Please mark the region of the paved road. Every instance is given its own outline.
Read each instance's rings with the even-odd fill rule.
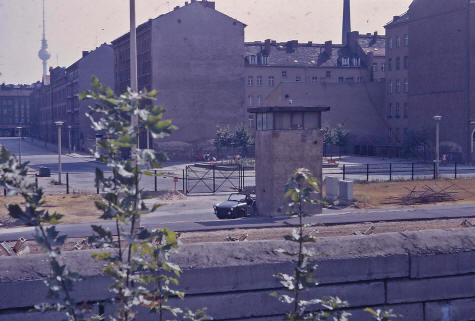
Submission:
[[[160,211],[142,219],[142,224],[148,228],[161,227],[167,227],[173,230],[182,232],[245,228],[262,228],[283,227],[297,224],[297,219],[284,217],[273,218],[259,217],[230,220],[217,220],[210,210],[194,209],[191,203],[190,206],[180,211],[175,208],[169,208],[165,207]],[[305,223],[332,225],[353,224],[369,222],[384,222],[464,218],[475,218],[475,205],[462,205],[458,206],[434,206],[411,208],[396,208],[381,210],[327,210],[322,214],[308,217]],[[78,224],[59,224],[57,229],[71,237],[86,237],[91,235],[90,223],[82,223]],[[20,227],[0,230],[0,241],[14,240],[21,236],[31,240],[33,236],[33,227]],[[98,223],[107,228],[113,228],[113,224],[109,222]]]

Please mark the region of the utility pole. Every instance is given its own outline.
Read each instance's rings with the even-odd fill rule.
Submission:
[[[58,128],[58,182],[61,186],[62,181],[61,176],[62,178],[62,165],[61,160],[62,148],[61,143],[62,139],[61,134],[62,136],[62,125],[65,123],[62,121],[56,121],[55,123]]]
[[[439,179],[440,168],[439,167],[440,163],[439,148],[439,142],[440,126],[440,122],[442,118],[442,116],[434,116],[433,119],[435,120],[436,124],[436,135],[435,154],[435,169],[436,167],[435,174],[435,178],[438,179]]]
[[[21,147],[22,133],[22,128],[23,127],[19,126],[15,128],[19,129],[18,130],[19,132],[18,136],[19,134],[19,162],[21,166],[22,160],[22,151]]]
[[[137,62],[137,48],[136,29],[135,6],[135,0],[130,0],[130,87],[133,92],[138,92],[138,85]],[[139,135],[138,120],[138,116],[132,115],[131,123],[132,127],[137,128],[137,148],[139,148]]]
[[[68,146],[69,154],[71,154],[71,132],[72,126],[70,125],[68,125]]]

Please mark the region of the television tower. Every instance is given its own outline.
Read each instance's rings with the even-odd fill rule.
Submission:
[[[46,82],[47,74],[47,62],[50,58],[51,56],[48,50],[48,46],[45,33],[45,0],[43,0],[43,31],[41,44],[41,48],[38,53],[38,57],[42,60],[43,68],[43,73],[42,80],[44,84]]]

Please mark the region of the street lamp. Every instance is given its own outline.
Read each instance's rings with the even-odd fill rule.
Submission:
[[[438,179],[439,177],[439,165],[440,161],[439,152],[439,138],[440,126],[440,122],[442,118],[442,116],[437,115],[432,117],[435,120],[436,124],[436,136],[435,155],[435,178]]]
[[[69,154],[71,154],[71,132],[72,126],[70,125],[68,125],[68,146]]]
[[[58,182],[61,186],[62,181],[61,178],[62,171],[61,156],[61,143],[62,125],[65,123],[62,121],[56,121],[55,124],[58,128]]]
[[[22,136],[22,128],[21,126],[17,126],[19,127],[15,127],[18,129],[19,133],[19,160],[20,166],[22,162],[21,158],[22,154],[21,144]]]

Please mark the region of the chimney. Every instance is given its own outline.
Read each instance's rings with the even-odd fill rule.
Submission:
[[[82,56],[83,58],[87,56],[89,53],[89,51],[82,51]]]
[[[287,50],[288,52],[292,52],[295,51],[295,50],[298,46],[298,40],[291,40],[286,43]]]
[[[325,54],[326,54],[330,57],[332,56],[333,46],[332,41],[326,41],[325,44]]]
[[[206,0],[202,0],[201,3],[204,7],[209,7],[207,8],[215,9],[215,2],[208,1]]]
[[[400,16],[393,16],[393,22],[395,22],[399,20]]]
[[[308,41],[307,46],[310,47],[314,44],[313,43],[312,41]]]
[[[342,39],[342,44],[345,45],[347,44],[347,39],[348,35],[351,31],[351,15],[350,8],[351,10],[350,4],[350,0],[344,0],[343,17]]]
[[[264,43],[264,49],[263,51],[265,55],[269,55],[271,51],[271,39],[266,39]]]
[[[181,7],[179,6],[175,6],[174,9],[174,11],[179,9]]]

